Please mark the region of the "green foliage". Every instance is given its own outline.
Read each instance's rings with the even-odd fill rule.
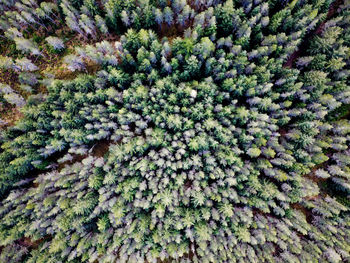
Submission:
[[[349,4],[334,2],[332,17],[327,15],[331,2],[327,0],[294,1],[133,1],[109,0],[59,1],[55,3],[23,0],[0,5],[1,42],[10,47],[7,51],[1,47],[0,76],[5,84],[0,85],[0,108],[10,103],[21,107],[23,118],[15,125],[0,132],[0,262],[300,262],[348,262],[350,258],[349,200],[350,190],[350,123],[348,119],[350,50]],[[58,61],[64,53],[63,67],[52,65],[56,75],[43,74],[48,48],[43,46],[44,40],[57,54]],[[17,91],[17,82],[20,87],[34,92],[25,102]],[[72,38],[81,40],[79,46],[71,47]],[[36,94],[39,87],[48,89],[45,94]]]

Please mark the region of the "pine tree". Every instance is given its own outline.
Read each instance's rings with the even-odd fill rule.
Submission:
[[[50,36],[45,39],[50,46],[55,50],[61,51],[65,46],[64,47],[64,42],[59,38],[58,37],[54,37]]]
[[[29,39],[21,38],[16,37],[14,40],[16,44],[16,48],[24,53],[28,53],[32,55],[42,55],[36,43]]]

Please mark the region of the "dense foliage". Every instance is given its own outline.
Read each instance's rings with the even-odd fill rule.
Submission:
[[[15,81],[0,84],[0,108],[21,108],[22,118],[14,125],[2,130],[0,136],[0,262],[302,262],[350,262],[350,121],[348,117],[350,98],[350,2],[323,0],[264,1],[258,0],[193,0],[139,0],[60,0],[48,2],[31,0],[12,1],[0,0],[0,15],[1,43],[9,48],[0,57],[0,70]],[[42,65],[50,57],[61,58],[69,77],[63,78],[56,72],[45,72]],[[79,38],[79,46],[70,47],[67,35]]]

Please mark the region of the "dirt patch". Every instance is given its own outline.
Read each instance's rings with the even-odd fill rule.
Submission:
[[[300,57],[302,52],[301,53],[301,49],[299,49],[297,50],[290,55],[290,56],[283,66],[283,67],[288,68],[292,68],[294,62]]]
[[[319,169],[326,166],[328,164],[327,160],[326,162],[324,162],[312,168],[311,172],[303,176],[311,180],[317,184],[327,181],[327,178],[324,178],[316,176],[315,172]]]
[[[301,211],[305,216],[307,222],[310,224],[312,223],[313,217],[312,211],[309,209],[308,209],[299,203],[294,203],[296,204],[292,204],[291,206],[293,209]]]
[[[58,164],[57,169],[58,173],[59,172],[67,165],[70,165],[76,163],[76,162],[80,162],[84,159],[88,157],[88,154],[81,155],[77,154],[72,154],[72,160],[63,162]],[[64,155],[63,153],[61,157],[65,156]]]
[[[184,184],[184,189],[185,191],[192,187],[193,181],[189,180],[187,180]]]
[[[105,155],[109,150],[109,148],[112,142],[111,140],[102,140],[98,142],[93,147],[92,151],[92,155],[98,157],[104,157]]]
[[[92,75],[94,74],[101,69],[101,66],[100,65],[93,62],[93,61],[90,60],[86,62],[86,67],[85,71],[75,71],[73,72],[68,69],[66,65],[60,65],[59,67],[50,69],[47,71],[52,72],[54,72],[55,76],[55,79],[62,80],[72,80],[76,78],[79,75],[83,73],[88,73],[86,74]]]
[[[0,118],[6,123],[2,124],[0,122],[0,129],[3,129],[7,127],[12,126],[20,119],[24,116],[23,115],[19,110],[19,109],[15,107],[10,107],[12,108],[9,108],[5,111],[0,111]]]

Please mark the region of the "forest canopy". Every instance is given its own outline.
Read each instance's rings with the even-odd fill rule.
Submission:
[[[350,262],[350,0],[148,0],[0,0],[0,262],[22,263],[77,262],[155,262],[220,262],[331,263]]]

